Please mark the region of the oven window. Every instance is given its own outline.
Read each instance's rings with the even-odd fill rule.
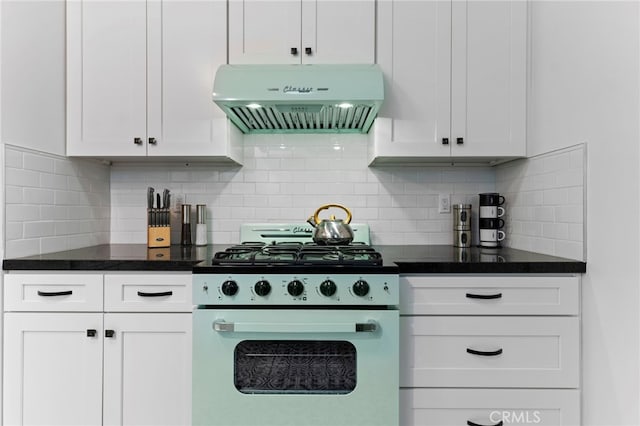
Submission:
[[[356,388],[356,349],[349,341],[304,341],[296,340],[290,341],[276,340],[270,341],[253,340],[239,342],[234,351],[234,385],[241,393],[298,394],[348,394]]]

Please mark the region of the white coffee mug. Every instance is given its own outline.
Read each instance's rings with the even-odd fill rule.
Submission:
[[[479,217],[482,218],[497,218],[501,217],[505,214],[505,210],[503,207],[499,206],[481,206],[479,207],[480,211]]]
[[[503,231],[495,229],[480,229],[480,242],[483,246],[485,242],[492,243],[497,243],[505,239],[506,235]]]

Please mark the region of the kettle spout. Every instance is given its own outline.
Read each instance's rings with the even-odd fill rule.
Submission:
[[[310,216],[307,220],[307,224],[308,223],[313,227],[315,228],[317,225],[314,219],[314,216]]]

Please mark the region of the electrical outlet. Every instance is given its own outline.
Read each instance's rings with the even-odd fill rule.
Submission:
[[[448,194],[439,194],[438,207],[438,212],[441,213],[450,213],[451,211],[451,204],[450,195]]]

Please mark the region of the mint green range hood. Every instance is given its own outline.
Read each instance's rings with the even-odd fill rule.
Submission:
[[[218,70],[215,77],[213,92],[213,100],[242,132],[247,134],[266,133],[367,133],[376,116],[384,98],[383,77],[378,65],[223,65]]]

